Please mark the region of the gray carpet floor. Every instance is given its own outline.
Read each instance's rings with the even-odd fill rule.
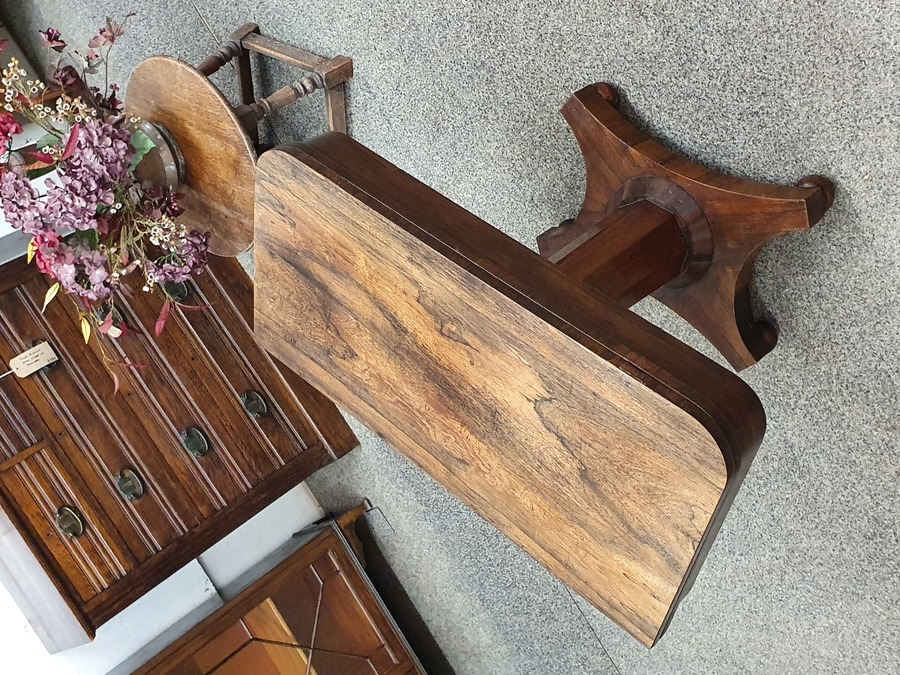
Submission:
[[[829,175],[839,187],[834,208],[813,231],[781,238],[763,251],[756,276],[759,305],[781,325],[780,345],[759,364],[742,373],[767,407],[767,437],[695,584],[658,647],[648,652],[385,444],[357,425],[363,447],[315,476],[310,485],[326,508],[339,509],[367,496],[382,510],[369,516],[371,538],[395,576],[393,587],[434,639],[415,639],[430,670],[464,673],[896,673],[900,662],[900,374],[899,248],[900,244],[900,4],[858,0],[772,3],[761,0],[598,2],[580,0],[455,3],[428,0],[409,5],[386,0],[222,2],[195,0],[206,24],[188,1],[143,1],[2,3],[4,19],[22,36],[52,24],[75,42],[85,42],[106,16],[138,11],[115,67],[121,78],[143,57],[162,52],[198,63],[223,35],[249,19],[266,33],[322,54],[353,56],[357,73],[350,87],[351,134],[377,152],[531,247],[538,233],[577,212],[584,190],[583,159],[558,110],[572,92],[588,83],[607,80],[621,87],[628,110],[665,143],[713,167],[751,179],[790,183],[809,172]],[[276,119],[270,132],[286,141],[322,131],[323,107],[318,98]],[[681,339],[716,358],[698,334],[658,304],[646,300],[637,310]],[[292,75],[283,68],[267,67],[263,86],[286,84]]]

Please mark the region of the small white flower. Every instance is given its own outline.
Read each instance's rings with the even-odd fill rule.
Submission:
[[[142,289],[144,292],[148,292],[150,291],[150,287],[148,285],[144,285]]]

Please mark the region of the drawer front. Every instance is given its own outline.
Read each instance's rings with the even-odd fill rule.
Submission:
[[[142,561],[177,539],[200,521],[193,503],[173,503],[168,495],[176,495],[181,502],[183,491],[166,489],[173,481],[173,473],[169,464],[157,451],[145,421],[146,416],[131,406],[133,399],[124,391],[114,398],[107,389],[109,376],[101,360],[84,347],[77,323],[63,311],[67,304],[54,302],[42,316],[34,305],[32,296],[41,295],[47,286],[43,280],[36,280],[0,296],[0,354],[5,361],[24,350],[35,337],[50,342],[60,359],[49,371],[22,379],[12,376],[0,380],[0,392],[6,424],[0,427],[0,446],[8,463],[17,461],[20,453],[53,438],[64,450],[67,461],[90,489],[93,495],[127,539],[136,559]],[[125,470],[136,475],[144,487],[144,494],[134,502],[118,488],[118,477]]]
[[[179,310],[179,317],[184,323],[193,343],[199,346],[206,360],[226,389],[226,397],[240,405],[237,413],[247,420],[251,433],[274,463],[280,466],[297,456],[318,441],[301,409],[283,385],[271,362],[254,341],[251,332],[229,297],[224,292],[219,279],[216,274],[204,274],[191,284],[192,294],[188,302],[196,306],[213,307],[214,311]]]
[[[135,349],[134,342],[115,345],[125,350],[135,360],[147,365],[132,374],[135,386],[143,388],[158,403],[179,434],[190,427],[200,429],[209,441],[209,453],[196,460],[227,502],[249,489],[284,463],[273,451],[257,424],[245,412],[238,395],[222,377],[220,367],[235,359],[231,354],[221,355],[218,361],[211,356],[205,345],[196,342],[182,310],[176,309],[171,312],[163,333],[159,337],[139,336],[140,346]],[[123,302],[123,314],[133,316],[137,325],[152,326],[161,310],[162,300],[155,295],[139,293]],[[209,308],[197,312],[213,312]]]
[[[66,464],[58,448],[48,445],[0,473],[0,481],[7,503],[14,505],[15,514],[32,535],[30,540],[40,543],[41,551],[57,573],[57,577],[68,581],[70,587],[81,601],[86,602],[129,573],[138,562],[125,540],[87,486]]]

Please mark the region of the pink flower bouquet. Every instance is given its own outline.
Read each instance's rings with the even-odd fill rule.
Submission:
[[[140,128],[142,120],[123,113],[117,85],[108,83],[108,54],[124,33],[123,25],[109,20],[90,41],[85,55],[70,50],[58,30],[50,28],[40,33],[49,53],[60,54],[50,68],[50,79],[56,90],[52,96],[44,83],[31,77],[13,57],[0,77],[0,140],[7,160],[0,170],[0,204],[9,224],[32,237],[28,255],[54,281],[45,298],[45,307],[60,291],[76,300],[86,343],[93,329],[107,334],[111,326],[117,287],[126,275],[143,274],[143,291],[164,293],[166,298],[157,334],[175,301],[167,289],[202,272],[206,265],[209,234],[188,230],[176,220],[183,211],[178,203],[179,195],[166,188],[142,184],[135,175],[135,167],[155,145]],[[22,155],[12,146],[23,131],[20,119],[39,125],[46,134],[37,142],[36,150]],[[101,70],[105,76],[104,89],[87,85]],[[36,186],[43,176],[43,194]]]

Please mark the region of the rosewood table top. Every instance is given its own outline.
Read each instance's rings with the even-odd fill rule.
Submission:
[[[757,397],[741,379],[598,292],[567,277],[560,269],[346,136],[332,132],[311,141],[270,151],[258,160],[255,215],[255,335],[262,346],[354,415],[647,646],[655,644],[692,580],[763,435],[766,419]]]

